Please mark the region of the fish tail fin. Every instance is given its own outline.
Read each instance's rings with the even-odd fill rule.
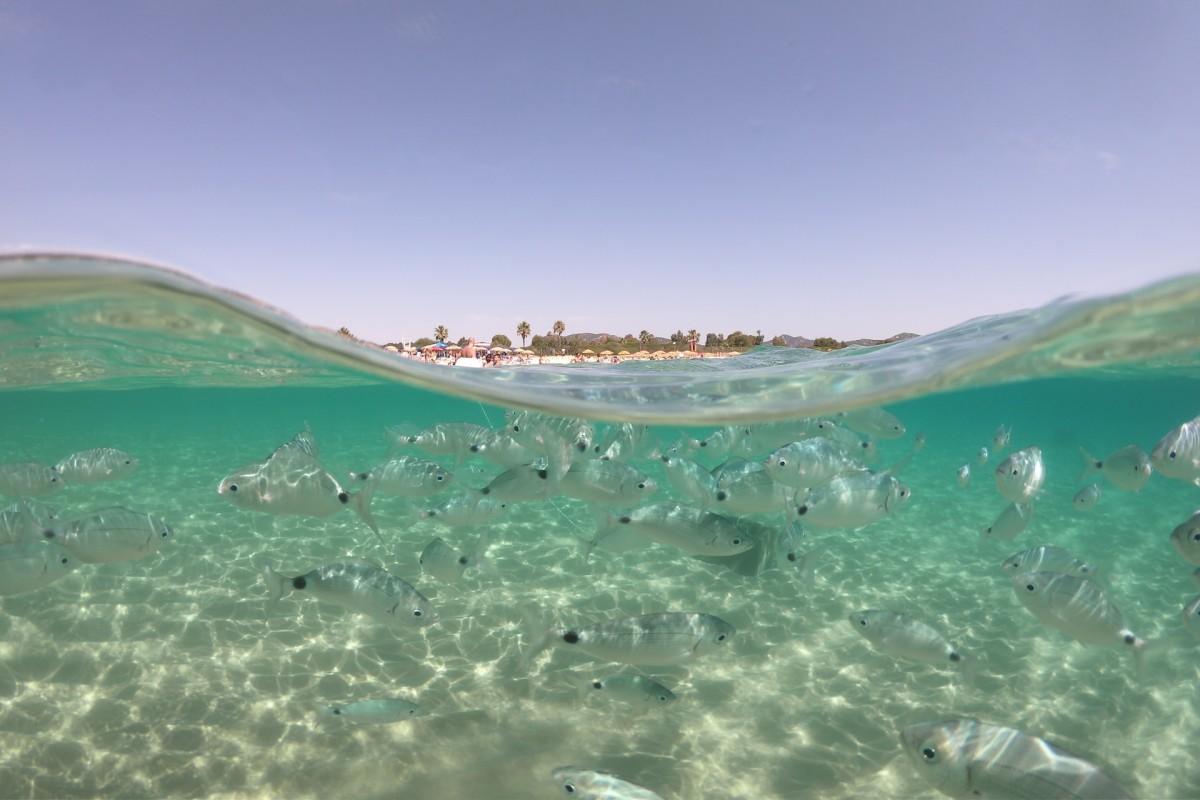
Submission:
[[[1103,465],[1103,461],[1096,458],[1081,446],[1079,450],[1084,463],[1079,478],[1081,482],[1094,472],[1099,471]]]
[[[371,512],[370,505],[374,492],[372,483],[351,497],[351,502],[356,513],[382,543],[384,542],[377,522]]]
[[[291,580],[285,576],[278,573],[268,564],[263,566],[263,576],[269,591],[274,594],[270,605],[273,607],[280,601],[287,590]]]

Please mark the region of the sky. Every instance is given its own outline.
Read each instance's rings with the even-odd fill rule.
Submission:
[[[1108,294],[1200,266],[1200,2],[674,2],[553,0],[511,3],[151,0],[0,0],[0,251],[36,248],[122,254],[182,268],[210,282],[256,296],[307,321],[384,342],[427,336],[444,323],[453,338],[513,332],[522,319],[540,334],[561,318],[569,332],[761,331],[845,339],[937,330],[971,317],[1034,306],[1068,293]]]

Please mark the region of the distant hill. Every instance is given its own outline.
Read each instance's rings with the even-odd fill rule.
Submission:
[[[591,345],[604,343],[606,336],[610,344],[618,344],[622,338],[622,334],[583,332],[564,334],[563,339],[568,342],[575,342]],[[885,339],[862,338],[845,341],[848,345],[871,346],[893,343],[916,337],[920,335],[909,332],[902,332]],[[814,343],[814,339],[803,336],[783,334],[781,336],[786,346],[798,348],[811,348]],[[670,341],[669,337],[655,336],[654,341],[654,346],[669,345]],[[768,336],[765,341],[770,341],[772,337]]]

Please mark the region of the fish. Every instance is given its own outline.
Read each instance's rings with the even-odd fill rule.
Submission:
[[[469,454],[478,454],[485,448],[492,434],[491,429],[478,424],[459,422],[455,423],[440,423],[427,430],[412,433],[406,430],[404,426],[394,426],[386,429],[387,437],[397,446],[414,446],[432,455],[454,456],[460,459]]]
[[[1008,446],[1011,440],[1012,428],[1002,424],[995,431],[992,442],[994,450],[998,453]]]
[[[1040,447],[1029,447],[1010,454],[995,469],[995,481],[1000,494],[1007,500],[1014,503],[1027,503],[1039,493],[1045,481],[1045,469]]]
[[[714,502],[718,489],[716,480],[704,466],[693,460],[674,453],[660,453],[655,455],[663,465],[667,481],[673,490],[691,502],[706,506]]]
[[[402,698],[382,698],[328,706],[324,708],[322,713],[327,716],[333,716],[354,724],[389,724],[408,720],[425,715],[423,709],[417,704]]]
[[[264,566],[263,575],[277,602],[287,591],[303,591],[315,597],[396,627],[425,627],[437,621],[434,610],[429,600],[409,583],[374,564],[363,561],[346,561],[326,564],[299,576],[289,577],[278,573],[268,565]]]
[[[556,441],[565,443],[569,449],[578,454],[586,454],[591,448],[596,434],[591,424],[582,419],[555,416],[533,411],[512,411],[506,414],[507,429],[519,441],[545,455],[550,455],[550,451],[555,448]]]
[[[1124,646],[1132,649],[1137,655],[1148,644],[1125,626],[1121,612],[1101,586],[1090,578],[1045,571],[1016,573],[1012,577],[1013,589],[1021,603],[1043,624],[1056,629],[1081,643],[1105,646]]]
[[[1010,555],[1001,564],[1001,569],[1010,574],[1041,572],[1053,572],[1084,577],[1094,576],[1097,572],[1096,568],[1076,557],[1065,549],[1051,545],[1040,545]]]
[[[378,493],[394,496],[412,498],[423,498],[438,494],[450,486],[453,478],[452,474],[435,462],[411,456],[400,456],[391,459],[369,471],[351,473],[350,478],[366,483],[365,490],[372,496]]]
[[[1197,510],[1186,520],[1174,528],[1170,536],[1170,542],[1175,549],[1188,563],[1200,565],[1200,510]]]
[[[1100,486],[1097,484],[1092,484],[1080,489],[1075,495],[1072,502],[1074,507],[1078,510],[1089,510],[1095,507],[1099,501],[1102,493]]]
[[[549,468],[539,464],[529,464],[510,468],[494,478],[478,492],[483,496],[488,497],[495,501],[507,504],[538,500],[545,500],[557,493],[556,487]]]
[[[977,464],[981,466],[986,465],[990,456],[988,448],[985,446],[979,448],[977,455]]]
[[[173,537],[174,530],[164,519],[152,514],[114,506],[68,522],[57,531],[57,540],[81,563],[107,563],[139,559],[157,552],[163,544]]]
[[[299,433],[288,442],[279,446],[266,460],[242,467],[224,478],[218,485],[217,492],[239,508],[273,514],[323,518],[337,513],[350,506],[376,536],[380,536],[378,526],[370,512],[370,493],[360,492],[353,495],[344,489],[337,480],[320,465],[315,441],[307,430]]]
[[[39,497],[49,495],[62,489],[64,484],[54,467],[48,466],[39,462],[19,462],[0,465],[0,494],[15,497]]]
[[[1061,749],[1049,742],[1014,729],[967,718],[917,724],[903,728],[900,735],[901,745],[907,757],[928,784],[951,798],[1020,798],[1027,800],[1131,800],[1131,795],[1096,766]]]
[[[999,539],[1005,541],[1016,539],[1027,526],[1033,517],[1033,503],[1009,503],[1000,514],[995,521],[978,533],[986,539]]]
[[[550,776],[561,788],[560,795],[564,794],[582,800],[664,800],[661,796],[650,790],[624,780],[612,774],[571,766],[564,766],[553,769]]]
[[[526,664],[549,646],[574,651],[598,661],[620,663],[635,666],[668,666],[683,663],[725,648],[735,635],[735,627],[715,616],[696,612],[664,612],[639,615],[583,627],[551,629],[523,658]]]
[[[54,509],[32,500],[24,498],[0,512],[0,544],[36,541],[45,538],[53,538],[56,532],[50,528],[58,518],[58,512]]]
[[[899,419],[889,412],[882,408],[863,408],[852,411],[841,412],[836,416],[847,427],[861,434],[881,439],[894,439],[902,437],[906,432],[906,428]]]
[[[48,585],[70,573],[78,564],[77,560],[52,539],[44,539],[37,541],[23,542],[0,545],[0,597],[33,591]]]
[[[628,461],[639,454],[647,430],[645,425],[637,425],[630,423],[621,423],[612,426],[608,429],[603,439],[594,443],[592,449],[595,456],[604,461]]]
[[[470,553],[460,552],[449,545],[441,537],[436,537],[424,547],[417,560],[423,572],[447,583],[457,583],[461,581],[465,572],[469,568],[483,569],[485,565],[485,553],[490,544],[489,537],[486,533],[480,536],[474,548]]]
[[[1182,616],[1185,628],[1192,636],[1200,638],[1200,596],[1197,596],[1187,603],[1183,609]]]
[[[480,444],[480,449],[477,454],[486,461],[505,468],[509,468],[532,463],[539,457],[538,451],[525,445],[505,430],[492,431],[488,438]]]
[[[969,464],[962,464],[957,471],[957,482],[960,487],[965,488],[969,485],[971,477],[971,470]]]
[[[652,496],[657,490],[657,483],[640,470],[623,462],[594,459],[578,461],[572,464],[558,484],[557,490],[565,496],[591,503],[622,506],[640,502]]]
[[[587,694],[609,698],[629,704],[643,706],[649,705],[662,706],[669,704],[676,700],[676,695],[668,688],[651,678],[639,674],[625,673],[617,673],[603,677],[594,677],[586,681],[585,688]]]
[[[601,541],[618,527],[651,541],[678,549],[689,555],[722,557],[736,555],[755,547],[755,540],[743,530],[737,519],[677,503],[661,502],[638,508],[624,515],[607,514],[599,522],[595,542]]]
[[[769,513],[784,510],[793,494],[772,479],[761,463],[737,460],[727,462],[716,469],[713,474],[716,481],[717,490],[713,497],[712,507],[722,513],[739,514]]]
[[[1136,445],[1129,445],[1114,452],[1104,459],[1097,459],[1081,446],[1080,451],[1084,464],[1081,480],[1097,470],[1113,485],[1122,490],[1136,492],[1141,490],[1150,478],[1153,471],[1153,466],[1149,455]]]
[[[133,474],[139,466],[139,460],[129,454],[114,448],[97,448],[74,453],[64,458],[55,465],[55,469],[62,480],[69,484],[86,484],[126,478]]]
[[[1154,447],[1150,455],[1153,468],[1165,477],[1200,485],[1200,416],[1181,424],[1164,435]]]
[[[925,623],[902,614],[884,610],[863,610],[851,614],[848,618],[851,625],[878,650],[890,656],[936,665],[959,666],[963,661],[963,655],[936,630]]]
[[[810,489],[827,483],[838,475],[853,472],[866,471],[866,466],[856,458],[857,454],[822,436],[790,443],[773,451],[762,463],[766,472],[775,482],[793,489]]]
[[[899,510],[911,497],[911,489],[889,473],[864,472],[836,477],[825,486],[816,488],[804,499],[797,498],[796,513],[804,523],[819,528],[859,528],[877,521]]]
[[[451,527],[471,527],[485,525],[494,521],[508,509],[508,503],[489,497],[483,496],[476,492],[462,491],[447,496],[438,503],[426,507],[420,514],[421,518],[430,519]]]

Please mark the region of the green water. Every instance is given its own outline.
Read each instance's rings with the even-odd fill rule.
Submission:
[[[429,504],[381,496],[374,501],[383,544],[349,511],[324,519],[260,514],[236,508],[215,488],[235,468],[264,457],[307,425],[320,446],[323,465],[336,477],[377,465],[389,454],[384,426],[459,421],[501,426],[504,409],[339,368],[326,386],[200,387],[186,377],[189,360],[178,356],[179,383],[101,392],[88,381],[0,392],[0,462],[56,460],[87,447],[118,447],[140,458],[139,470],[128,479],[66,488],[46,499],[69,518],[115,504],[160,514],[173,524],[175,537],[145,560],[84,566],[41,590],[0,599],[0,797],[263,797],[546,798],[563,795],[548,773],[564,763],[608,771],[672,798],[939,798],[901,751],[897,732],[910,723],[970,716],[1039,735],[1102,766],[1138,798],[1200,797],[1200,769],[1192,751],[1200,728],[1197,652],[1179,617],[1183,605],[1200,590],[1167,537],[1200,503],[1200,488],[1157,475],[1137,494],[1106,485],[1096,509],[1075,510],[1082,447],[1101,455],[1133,442],[1148,450],[1165,432],[1200,413],[1200,375],[1189,369],[1196,353],[1185,349],[1169,368],[1123,367],[917,396],[887,405],[908,427],[905,438],[879,443],[881,467],[909,454],[916,432],[928,441],[902,473],[913,499],[894,513],[860,530],[806,529],[798,548],[816,564],[810,580],[790,563],[747,577],[659,546],[582,558],[578,540],[592,535],[594,509],[574,500],[520,504],[490,527],[493,570],[452,586],[422,575],[416,556],[435,535],[469,549],[479,531],[446,529],[416,513]],[[581,694],[581,683],[620,669],[557,648],[524,665],[529,623],[577,625],[655,611],[703,611],[738,628],[731,647],[680,667],[646,670],[679,696],[672,705],[641,710]],[[1128,651],[1081,645],[1042,625],[1021,606],[999,564],[1010,553],[1039,544],[1057,544],[1099,566],[1129,628],[1157,645],[1140,670]],[[266,563],[290,576],[348,557],[371,559],[416,585],[437,607],[438,625],[399,632],[296,591],[274,606],[261,574]],[[1003,422],[1013,427],[1012,447],[1041,446],[1049,474],[1030,527],[1011,543],[982,540],[979,533],[1005,506],[992,481],[995,457],[961,489],[954,475]],[[846,614],[867,607],[906,612],[937,627],[971,660],[965,671],[896,660],[873,649],[848,623]],[[324,705],[393,696],[418,701],[429,715],[395,725],[351,727],[317,713]],[[454,471],[458,486],[482,487],[501,469],[469,459]],[[651,427],[647,437],[665,445],[715,427]],[[30,352],[15,312],[1,330],[10,353]],[[660,482],[659,499],[672,496],[659,463],[643,457],[633,462]],[[126,365],[148,362],[145,351],[130,350]]]

